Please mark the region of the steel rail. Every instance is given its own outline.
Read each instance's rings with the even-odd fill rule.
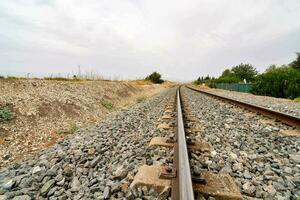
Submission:
[[[244,102],[233,99],[218,95],[205,91],[188,86],[185,86],[190,89],[207,95],[218,99],[223,100],[236,105],[240,107],[242,107],[254,112],[256,112],[268,117],[274,118],[288,125],[298,127],[296,128],[300,128],[300,118],[295,116],[290,115],[280,112],[276,111],[260,106],[249,103]]]
[[[192,182],[189,159],[187,147],[186,138],[184,127],[182,112],[181,102],[180,91],[180,86],[177,92],[177,136],[176,134],[177,141],[177,145],[175,145],[175,151],[174,149],[175,159],[175,166],[177,170],[177,180],[176,178],[177,183],[172,184],[172,195],[172,199],[187,200],[194,200],[194,195],[192,183]],[[173,186],[177,186],[174,188]]]

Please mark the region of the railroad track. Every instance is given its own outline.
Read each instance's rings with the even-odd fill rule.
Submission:
[[[192,115],[186,98],[180,94],[180,86],[176,93],[176,98],[172,99],[166,107],[165,114],[162,118],[164,122],[158,126],[158,128],[168,130],[174,130],[175,132],[174,136],[168,137],[156,137],[151,140],[149,146],[159,146],[173,149],[173,162],[167,166],[149,166],[145,165],[139,168],[138,172],[134,178],[132,185],[140,187],[147,186],[145,187],[156,188],[158,192],[165,193],[170,193],[169,197],[173,200],[184,200],[205,199],[211,197],[218,199],[242,199],[239,189],[236,185],[233,178],[226,174],[219,174],[211,172],[200,172],[195,170],[190,164],[190,160],[191,152],[195,151],[200,152],[208,152],[213,150],[211,145],[204,141],[192,139],[191,134],[199,134],[200,131],[194,126],[197,122],[196,118]],[[171,118],[176,116],[176,125],[166,123]]]
[[[281,123],[268,126],[260,121],[262,117],[253,115],[214,99],[191,90],[185,87],[181,87],[181,92],[174,87],[166,93],[144,102],[88,130],[81,130],[73,136],[67,137],[56,145],[30,159],[0,170],[0,199],[50,199],[166,199],[193,199],[202,200],[211,197],[218,199],[242,199],[241,191],[245,198],[277,199],[297,199],[299,195],[299,180],[300,158],[299,139],[295,137],[282,135],[281,132],[292,128]],[[38,185],[36,180],[44,180]]]
[[[260,106],[249,103],[244,102],[233,99],[218,95],[202,90],[189,86],[185,86],[190,89],[201,93],[212,97],[238,106],[244,108],[253,112],[259,113],[265,116],[276,119],[276,120],[280,121],[285,124],[299,128],[300,128],[300,118],[295,116],[290,115],[280,112],[276,111]]]

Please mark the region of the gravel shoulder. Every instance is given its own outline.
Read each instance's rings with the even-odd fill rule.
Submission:
[[[0,79],[0,109],[6,107],[14,113],[14,118],[10,121],[0,122],[0,167],[27,156],[50,146],[54,145],[56,141],[74,132],[79,128],[91,126],[106,118],[109,113],[117,111],[123,108],[144,100],[149,97],[165,90],[168,86],[151,84],[141,81],[69,81],[37,80],[28,79],[24,80],[8,80]]]
[[[209,88],[200,88],[203,90],[222,96],[227,97],[245,102],[250,103],[264,107],[268,108],[275,111],[279,111],[291,115],[298,117],[300,117],[300,102],[297,102],[289,99],[279,98],[264,96],[254,95],[252,94],[233,91],[219,89]]]
[[[249,112],[232,105],[228,104],[191,90],[184,88],[183,92],[189,99],[189,104],[195,115],[199,120],[199,124],[203,130],[198,137],[212,144],[214,150],[210,153],[205,153],[197,152],[192,154],[191,165],[199,170],[207,170],[219,173],[227,173],[234,177],[245,199],[257,198],[260,199],[295,199],[300,196],[300,138],[282,135],[281,131],[287,130],[292,128],[280,123],[264,123],[265,119],[264,117]]]
[[[149,150],[147,146],[152,138],[156,136],[162,136],[167,133],[161,132],[157,127],[159,123],[159,118],[163,115],[164,109],[170,97],[175,95],[175,89],[170,89],[143,102],[139,103],[121,111],[110,114],[106,120],[92,127],[80,129],[73,134],[66,137],[53,146],[35,155],[31,158],[16,163],[0,170],[0,199],[49,199],[53,200],[60,199],[136,199],[139,197],[160,197],[153,189],[137,188],[131,188],[130,184],[134,175],[142,164],[154,164],[166,162],[164,156],[160,156],[155,149]]]

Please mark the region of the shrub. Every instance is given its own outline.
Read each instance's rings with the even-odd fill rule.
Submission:
[[[9,108],[5,107],[1,108],[0,109],[0,122],[8,121],[12,119],[13,119],[14,115],[14,114]]]
[[[7,76],[6,80],[7,79],[12,80],[20,79],[18,77],[14,76]]]
[[[295,98],[300,96],[300,70],[295,69],[289,66],[284,66],[280,67],[274,68],[256,77],[256,79],[254,85],[252,89],[252,93],[256,94],[276,97],[285,98]]]
[[[113,107],[113,103],[107,100],[103,99],[102,101],[101,99],[101,105],[105,107],[105,108],[109,110],[113,109],[114,105]]]
[[[154,83],[159,83],[159,84],[164,82],[165,81],[161,79],[161,74],[157,73],[158,72],[153,72],[153,73],[146,77],[145,80],[148,80]]]
[[[73,77],[73,79],[69,78],[61,77],[45,77],[44,80],[49,80],[64,81],[77,81],[81,80],[76,77]]]
[[[298,97],[293,100],[300,103],[300,97]]]
[[[58,134],[64,134],[65,135],[70,134],[74,134],[79,128],[76,124],[72,124],[70,128],[66,130],[62,130],[58,131]]]
[[[140,97],[138,97],[136,101],[138,102],[136,103],[140,103],[146,100],[146,97],[142,96]]]
[[[5,77],[1,75],[0,74],[0,79],[4,79]]]

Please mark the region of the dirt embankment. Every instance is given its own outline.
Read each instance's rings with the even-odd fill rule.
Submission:
[[[67,134],[71,134],[79,128],[91,125],[104,119],[107,114],[145,99],[145,98],[160,92],[167,86],[148,84],[142,81],[132,81],[128,82],[112,81],[57,81],[35,80],[0,80],[0,110],[4,108],[14,115],[11,120],[0,120],[0,167],[12,162],[14,160],[23,158],[39,150],[55,144],[58,139],[62,138]]]

